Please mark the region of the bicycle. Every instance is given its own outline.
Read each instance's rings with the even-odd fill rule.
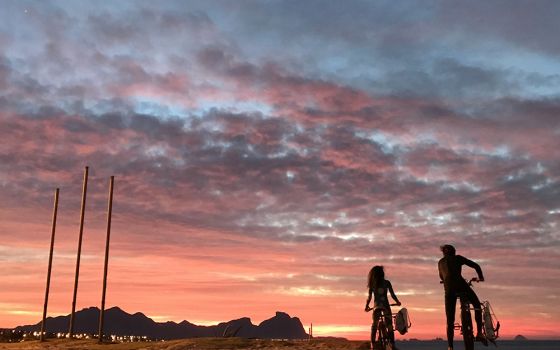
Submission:
[[[389,318],[386,314],[386,309],[381,307],[372,308],[368,306],[367,312],[374,310],[374,314],[377,309],[381,310],[377,320],[377,327],[376,334],[373,335],[372,340],[372,350],[394,350],[393,345],[389,336],[389,332],[392,331],[386,323],[386,318]],[[391,327],[393,331],[395,329],[394,322],[396,314],[391,314]],[[390,304],[390,306],[400,306],[400,304]],[[376,321],[374,319],[374,324]]]
[[[461,316],[461,324],[457,323],[454,324],[454,330],[460,330],[463,337],[465,348],[465,350],[473,350],[474,346],[475,338],[473,330],[473,326],[471,310],[475,311],[476,309],[472,306],[464,293],[459,292],[456,297],[460,300]],[[495,326],[493,320],[496,319],[488,301],[481,302],[481,311],[483,315],[482,322],[482,331],[481,335],[483,338],[483,343],[487,346],[488,342],[492,343],[497,347],[495,340],[498,338],[500,325],[499,320]],[[470,288],[473,282],[480,282],[479,278],[473,278],[467,282]]]

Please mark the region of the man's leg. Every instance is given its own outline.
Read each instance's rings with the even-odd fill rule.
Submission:
[[[482,313],[481,304],[475,292],[469,287],[466,292],[467,297],[470,302],[475,310],[475,319],[477,326],[477,331],[476,340],[482,342],[485,346],[489,345],[487,339],[483,336],[482,329]]]
[[[456,297],[455,292],[445,292],[445,308],[447,324],[447,333],[448,345],[449,349],[453,349],[454,327],[455,319]]]
[[[482,333],[482,313],[481,304],[475,292],[469,287],[466,291],[466,295],[470,303],[471,303],[475,310],[475,319],[477,326],[477,335]]]

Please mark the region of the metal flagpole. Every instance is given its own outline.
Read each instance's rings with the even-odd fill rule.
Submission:
[[[54,246],[56,225],[57,215],[59,196],[59,188],[56,188],[54,201],[54,205],[52,223],[51,238],[48,268],[46,286],[43,314],[40,333],[40,341],[44,341],[45,326],[47,311],[51,275],[53,254]]]
[[[84,221],[87,189],[88,171],[88,167],[86,165],[84,175],[81,208],[80,223],[79,236],[77,258],[76,267],[74,288],[72,306],[72,310],[70,320],[69,333],[69,337],[72,338],[74,331],[74,327],[76,302],[78,285],[81,252],[83,232]]]
[[[99,342],[103,341],[104,310],[105,304],[107,280],[108,266],[109,254],[110,238],[111,224],[112,208],[113,196],[114,180],[114,176],[110,176],[110,180],[109,197],[108,201],[107,222],[107,232],[106,241],[105,258],[104,267],[103,284],[101,306],[100,310],[99,327]]]

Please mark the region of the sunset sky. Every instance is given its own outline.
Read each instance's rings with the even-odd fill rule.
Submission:
[[[371,266],[381,264],[414,323],[406,338],[445,337],[443,294],[437,271],[440,244],[453,243],[459,253],[481,264],[487,281],[474,287],[481,299],[491,301],[501,322],[503,337],[560,338],[560,1],[217,1],[0,1],[0,7],[0,328],[35,323],[41,319],[46,278],[54,189],[60,187],[60,202],[49,309],[49,316],[70,314],[78,237],[83,167],[90,166],[90,174],[77,309],[100,305],[109,175],[115,175],[112,240],[106,306],[118,306],[131,313],[140,311],[157,321],[184,320],[205,325],[247,316],[256,324],[282,310],[301,319],[306,329],[313,322],[315,335],[343,336],[352,339],[368,339],[371,315],[363,311],[367,295],[366,278]],[[471,278],[476,272],[465,267],[463,275]]]

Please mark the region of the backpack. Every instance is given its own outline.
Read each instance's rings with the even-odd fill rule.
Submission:
[[[483,316],[486,336],[491,342],[498,338],[499,334],[500,323],[497,320],[492,308],[491,307],[489,301],[483,302],[484,306],[483,311]]]
[[[395,319],[395,327],[398,332],[402,335],[406,334],[411,326],[411,322],[406,308],[401,308],[398,312]]]

